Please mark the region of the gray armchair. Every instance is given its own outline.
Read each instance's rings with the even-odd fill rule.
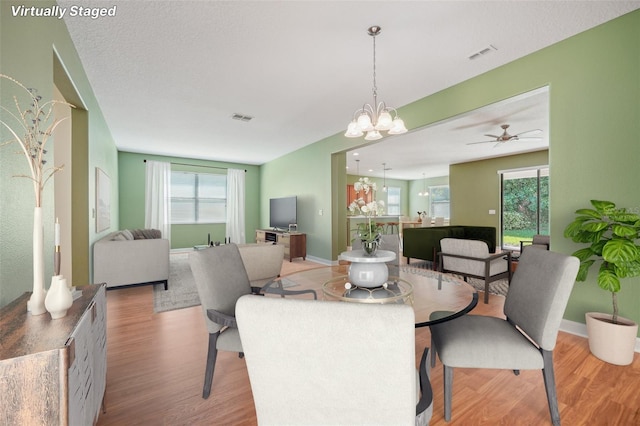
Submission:
[[[553,353],[560,325],[579,267],[579,260],[575,257],[544,250],[526,250],[522,255],[504,304],[506,319],[475,315],[468,315],[430,327],[432,336],[432,350],[436,351],[444,366],[444,399],[445,421],[451,420],[453,373],[453,367],[464,368],[509,369],[518,375],[520,370],[542,370],[551,418],[554,425],[560,424],[553,368]]]
[[[237,319],[259,424],[318,425],[354,425],[358,424],[399,425],[428,424],[432,413],[432,395],[428,377],[426,358],[428,349],[423,354],[418,375],[416,371],[414,314],[411,306],[387,304],[383,305],[337,302],[327,302],[267,297],[241,297],[237,304]]]
[[[511,252],[509,251],[498,253],[489,253],[488,245],[484,241],[450,238],[444,238],[440,241],[441,251],[439,254],[439,269],[443,272],[449,272],[463,276],[465,280],[470,277],[484,280],[485,285],[484,296],[484,303],[488,303],[490,283],[500,279],[505,279],[511,280]]]
[[[526,247],[530,247],[541,248],[546,250],[550,250],[550,235],[534,235],[532,240],[520,240],[520,252],[522,253]]]
[[[279,273],[283,258],[283,247],[275,245],[244,246],[239,249],[234,243],[190,252],[189,261],[197,288],[209,336],[208,350],[203,391],[203,398],[209,398],[218,350],[237,352],[243,357],[242,346],[235,319],[235,308],[237,300],[244,295],[271,292],[283,295],[303,294],[308,293],[316,297],[314,290],[294,291],[274,288],[270,286]],[[254,277],[260,283],[267,282],[263,287],[252,287],[247,269],[251,270]],[[260,260],[272,259],[271,263],[277,263],[275,266],[265,262],[260,270],[251,264]],[[265,273],[274,274],[269,281],[265,279]],[[245,269],[241,249],[248,267]]]

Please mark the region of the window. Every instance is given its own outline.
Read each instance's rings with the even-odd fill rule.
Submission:
[[[520,240],[531,240],[534,235],[538,234],[549,235],[549,169],[547,165],[543,167],[499,172],[501,176],[502,198],[501,202],[502,210],[502,227],[501,231],[503,248],[520,250]]]
[[[400,187],[387,187],[387,199],[386,214],[395,216],[395,214],[399,216],[401,211],[400,204],[401,204]]]
[[[429,217],[443,217],[449,220],[450,216],[450,206],[449,185],[441,185],[437,186],[429,186]]]
[[[173,171],[171,175],[171,224],[226,223],[226,175]]]

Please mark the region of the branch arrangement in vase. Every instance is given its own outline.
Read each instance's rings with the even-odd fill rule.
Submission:
[[[0,124],[6,128],[12,136],[10,140],[3,142],[0,146],[16,142],[20,145],[21,151],[28,163],[30,175],[22,175],[18,176],[31,179],[33,183],[36,207],[41,207],[43,188],[51,177],[64,166],[55,166],[45,169],[47,151],[46,147],[52,134],[58,125],[69,117],[54,119],[54,105],[63,104],[75,109],[75,106],[64,101],[52,100],[42,103],[42,97],[38,95],[36,89],[28,88],[10,76],[0,74],[0,78],[9,80],[25,91],[29,99],[29,107],[23,109],[16,95],[12,96],[15,107],[15,111],[0,105],[1,109],[11,118],[11,122],[0,120]]]

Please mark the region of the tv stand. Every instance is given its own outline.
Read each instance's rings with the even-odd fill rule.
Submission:
[[[272,243],[284,245],[284,259],[288,258],[291,263],[293,258],[301,257],[306,260],[306,233],[281,231],[277,230],[256,230],[256,243]]]

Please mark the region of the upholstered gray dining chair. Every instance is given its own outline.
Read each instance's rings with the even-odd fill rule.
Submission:
[[[209,335],[208,351],[203,390],[203,398],[208,398],[210,394],[218,350],[237,352],[243,357],[242,346],[235,320],[235,308],[237,300],[244,295],[269,292],[283,295],[312,294],[315,299],[317,294],[312,290],[295,291],[270,287],[273,281],[280,272],[284,252],[282,246],[274,245],[249,245],[239,248],[235,243],[193,251],[189,256],[189,261],[198,292],[205,321]],[[256,281],[265,286],[259,287],[252,286],[244,261],[262,265],[258,269],[255,264],[247,265]],[[274,274],[271,280],[265,280],[265,274]]]
[[[445,421],[451,420],[453,375],[453,368],[510,369],[518,376],[520,370],[542,370],[551,418],[554,425],[560,424],[553,368],[553,353],[560,325],[579,267],[579,260],[575,257],[544,250],[526,250],[521,254],[519,266],[513,277],[504,305],[506,319],[476,315],[468,315],[446,322],[431,326],[432,350],[436,351],[444,366],[444,399]]]
[[[432,396],[426,361],[428,349],[423,352],[418,375],[416,371],[414,311],[410,306],[391,304],[365,304],[331,301],[316,301],[267,297],[241,297],[237,304],[237,320],[252,388],[258,423],[268,425],[421,425],[428,424],[432,413]]]

